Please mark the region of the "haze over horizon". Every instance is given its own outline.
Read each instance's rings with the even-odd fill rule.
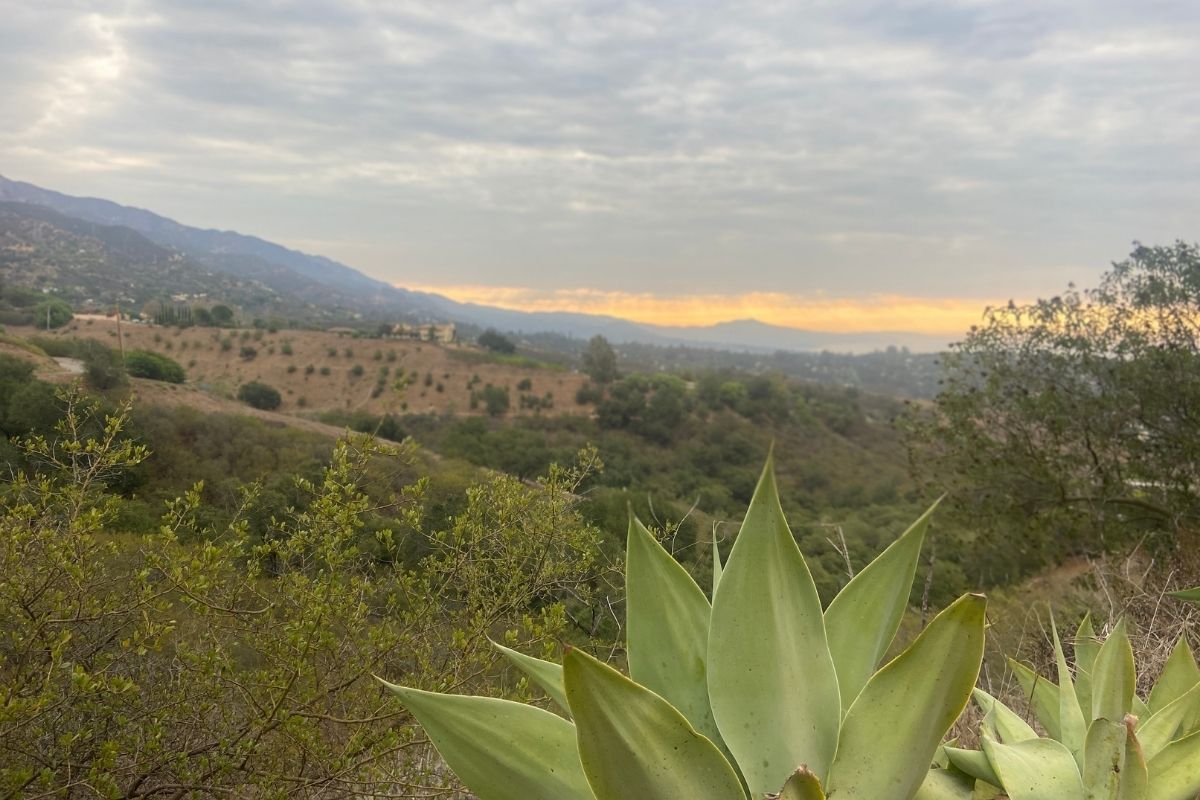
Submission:
[[[159,212],[187,224],[236,230],[337,259],[393,284],[508,308],[583,311],[663,324],[696,325],[743,318],[813,330],[954,333],[977,321],[984,305],[1058,292],[1071,280],[1087,286],[1136,239],[1151,243],[1197,238],[1200,118],[1199,8],[1184,2],[1128,3],[967,0],[939,3],[740,4],[734,16],[721,4],[555,2],[458,4],[453,13],[419,4],[193,4],[181,0],[18,3],[0,0],[0,105],[15,112],[0,133],[0,174],[66,193],[101,197]]]

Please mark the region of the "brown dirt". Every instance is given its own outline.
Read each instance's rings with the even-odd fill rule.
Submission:
[[[201,393],[215,400],[233,400],[240,384],[256,380],[277,388],[283,397],[282,414],[311,414],[324,411],[364,411],[372,414],[395,413],[420,413],[477,415],[485,413],[482,402],[472,410],[470,381],[478,392],[488,383],[510,389],[510,415],[528,415],[536,412],[520,408],[519,396],[553,396],[553,408],[536,413],[549,414],[580,413],[574,396],[586,378],[570,371],[495,363],[476,348],[400,340],[355,339],[345,334],[298,330],[262,331],[203,328],[181,329],[123,323],[125,350],[142,349],[167,355],[186,367],[189,388],[199,391],[186,395],[188,405],[202,406]],[[76,321],[51,336],[91,337],[111,347],[118,346],[115,321],[98,320]],[[383,391],[376,397],[371,396],[382,368],[388,369]],[[30,328],[10,328],[10,333],[23,337],[46,334]],[[241,356],[242,347],[254,347],[257,355],[248,359]],[[520,392],[516,385],[528,378],[531,388]],[[397,378],[407,376],[407,386],[397,388]],[[364,368],[361,377],[351,374],[356,364]],[[247,413],[247,407],[234,401],[238,413]],[[293,355],[283,355],[284,344],[290,345]],[[223,339],[232,342],[228,350],[222,347]],[[159,390],[145,390],[148,399]],[[54,369],[43,364],[49,376]]]

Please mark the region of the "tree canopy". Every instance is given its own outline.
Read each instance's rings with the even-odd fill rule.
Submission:
[[[590,339],[588,346],[583,355],[583,370],[593,381],[603,384],[612,382],[619,377],[616,354],[610,343],[602,335],[596,335]]]
[[[988,540],[1016,546],[1029,569],[1064,555],[1095,552],[1134,536],[1173,542],[1177,534],[1196,525],[1200,504],[1200,265],[1198,247],[1181,242],[1163,247],[1137,246],[1128,259],[1113,265],[1095,289],[1070,288],[1060,296],[992,309],[944,359],[944,387],[930,412],[911,415],[907,423],[910,449],[919,477],[938,491],[948,491],[951,504],[970,517]]]

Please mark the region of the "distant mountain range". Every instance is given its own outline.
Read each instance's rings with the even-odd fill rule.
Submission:
[[[614,343],[681,345],[749,351],[813,351],[866,352],[894,345],[927,352],[945,349],[946,338],[902,332],[826,333],[770,325],[749,319],[698,327],[671,327],[637,323],[613,317],[563,312],[526,312],[458,302],[443,296],[397,288],[330,259],[303,253],[256,237],[233,232],[189,227],[154,213],[101,199],[75,197],[0,176],[0,268],[37,264],[57,283],[69,282],[81,289],[129,295],[144,303],[147,294],[208,293],[255,311],[272,309],[326,321],[351,317],[364,320],[449,321],[482,329],[489,327],[516,334],[553,333],[579,338],[601,334]],[[55,242],[51,252],[45,242]]]

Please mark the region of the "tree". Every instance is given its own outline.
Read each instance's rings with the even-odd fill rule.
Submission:
[[[589,342],[587,349],[583,355],[583,370],[594,382],[602,384],[610,383],[619,377],[616,354],[609,342],[602,335],[595,335]]]
[[[979,543],[1005,570],[1030,570],[1065,555],[1094,553],[1135,538],[1170,542],[1200,522],[1200,332],[1200,253],[1194,245],[1178,243],[1165,247],[1137,247],[1128,259],[1112,266],[1095,290],[1070,289],[1062,295],[1025,305],[1013,303],[986,311],[985,319],[944,357],[944,385],[931,411],[911,413],[903,423],[917,476],[936,492],[948,491],[950,502],[979,533]]]
[[[256,381],[252,381],[240,386],[238,393],[238,399],[257,409],[264,410],[274,410],[281,405],[282,399],[278,390],[266,384]]]
[[[73,317],[73,313],[69,304],[58,298],[48,298],[36,304],[34,311],[36,325],[50,329],[59,328],[70,322]]]
[[[103,391],[127,384],[125,366],[118,352],[92,339],[86,339],[79,343],[79,356],[84,364],[86,381],[91,388]]]
[[[234,322],[235,315],[233,310],[227,305],[219,304],[214,306],[210,309],[209,313],[214,324],[221,327],[231,326]]]
[[[505,354],[511,354],[516,352],[516,346],[510,339],[493,329],[488,329],[478,336],[477,342],[480,346],[490,351]]]
[[[488,384],[483,388],[481,395],[487,412],[489,416],[496,417],[504,415],[509,410],[510,404],[509,390],[505,387],[498,387]]]

